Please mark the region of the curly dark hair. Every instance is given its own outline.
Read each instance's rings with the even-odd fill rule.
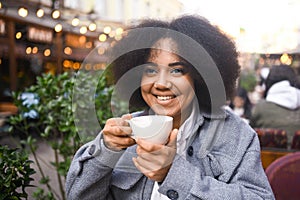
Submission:
[[[148,19],[141,21],[138,25],[130,26],[126,31],[126,35],[113,47],[111,52],[114,57],[108,69],[112,70],[115,83],[127,72],[135,67],[145,64],[150,54],[151,48],[157,41],[163,38],[171,38],[177,45],[177,49],[174,50],[179,57],[188,64],[191,71],[190,74],[194,80],[195,92],[197,96],[200,108],[205,109],[209,112],[213,103],[218,106],[224,105],[227,100],[231,100],[235,93],[236,87],[236,81],[240,73],[240,66],[238,62],[238,54],[232,40],[217,27],[213,25],[206,19],[200,16],[194,15],[184,15],[169,21]],[[130,105],[136,108],[143,108],[147,107],[141,95],[140,88],[137,88],[130,98]],[[137,70],[128,80],[128,84],[124,84],[119,88],[121,93],[135,81],[139,85],[142,75]],[[219,86],[223,85],[224,98],[212,98],[210,92]],[[217,71],[218,77],[213,74]],[[215,81],[219,78],[221,82]],[[212,70],[216,67],[216,71]]]

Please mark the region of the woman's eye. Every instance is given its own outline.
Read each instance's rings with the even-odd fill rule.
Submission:
[[[146,68],[144,71],[144,73],[149,75],[154,74],[158,73],[157,72],[157,70],[149,68]]]
[[[184,70],[181,68],[175,68],[171,70],[171,74],[184,74]]]

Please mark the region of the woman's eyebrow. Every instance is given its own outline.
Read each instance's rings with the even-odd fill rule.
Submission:
[[[182,61],[177,61],[179,62],[169,63],[168,66],[171,67],[181,65],[186,67],[189,65],[187,63]]]
[[[169,63],[168,66],[170,67],[179,66],[179,65],[183,66],[188,67],[188,63],[182,61],[178,61],[178,62]],[[158,64],[150,61],[149,61],[145,63],[146,65],[151,66],[160,66]]]
[[[153,66],[158,66],[158,64],[157,64],[149,61],[144,64],[148,65]]]

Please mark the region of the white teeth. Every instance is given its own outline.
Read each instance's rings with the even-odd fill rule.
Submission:
[[[163,101],[169,100],[173,98],[173,96],[157,96],[157,99]]]

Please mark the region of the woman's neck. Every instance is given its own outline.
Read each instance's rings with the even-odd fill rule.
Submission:
[[[192,106],[190,106],[186,111],[179,114],[175,116],[173,116],[173,129],[175,128],[179,129],[182,124],[186,121],[191,114],[192,110]]]

